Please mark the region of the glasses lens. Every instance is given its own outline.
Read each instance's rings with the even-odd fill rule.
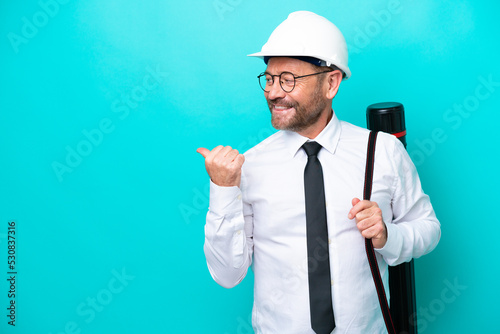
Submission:
[[[258,76],[260,86],[265,92],[269,91],[269,88],[272,84],[272,78],[270,75],[262,73],[262,74]]]
[[[286,92],[290,92],[294,89],[295,83],[295,79],[292,73],[287,72],[283,72],[280,77],[280,82],[282,89]]]

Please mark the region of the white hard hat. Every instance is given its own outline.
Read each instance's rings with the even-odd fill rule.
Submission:
[[[328,66],[334,65],[341,69],[345,74],[344,79],[348,79],[351,75],[348,65],[348,56],[347,45],[341,32],[335,25],[325,18],[309,11],[298,11],[289,14],[288,18],[279,25],[272,33],[267,42],[262,48],[261,52],[247,55],[253,57],[259,57],[263,59],[269,57],[277,56],[288,57],[311,57],[323,61],[321,65]]]

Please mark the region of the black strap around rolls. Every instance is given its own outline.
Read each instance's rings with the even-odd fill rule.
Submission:
[[[365,246],[370,268],[376,288],[380,306],[382,311],[387,330],[389,334],[397,334],[392,320],[388,303],[375,254],[374,248],[371,239],[365,239]],[[364,200],[370,200],[372,190],[373,174],[375,153],[375,149],[377,134],[377,132],[371,131],[369,136],[367,152],[367,156],[365,174],[365,179],[363,197]]]

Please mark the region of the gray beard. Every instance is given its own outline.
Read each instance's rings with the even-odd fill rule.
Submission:
[[[320,86],[318,85],[313,94],[311,105],[303,107],[297,103],[289,103],[282,99],[268,100],[268,106],[272,114],[271,122],[272,126],[278,130],[285,130],[299,132],[307,128],[316,123],[327,106],[327,101],[320,96]],[[272,104],[279,104],[294,108],[296,112],[293,118],[289,120],[286,124],[281,123],[279,119],[272,112]]]

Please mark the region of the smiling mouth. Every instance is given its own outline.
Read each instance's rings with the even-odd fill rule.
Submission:
[[[287,106],[281,105],[272,105],[272,111],[273,113],[282,114],[290,112],[293,107],[291,106],[285,105]]]

